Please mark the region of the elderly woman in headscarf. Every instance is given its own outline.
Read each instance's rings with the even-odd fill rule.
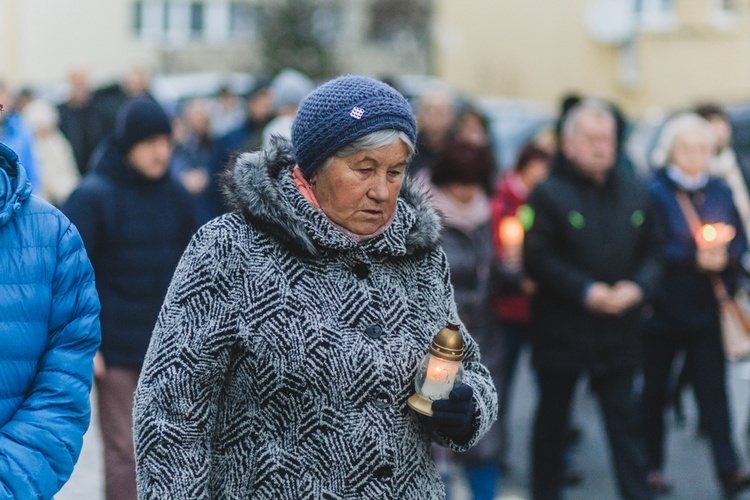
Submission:
[[[432,441],[459,451],[469,449],[483,436],[497,415],[496,394],[489,373],[479,361],[478,347],[459,320],[464,347],[464,376],[445,399],[433,401],[431,418],[409,408],[417,367],[436,333],[457,315],[446,257],[440,246],[440,220],[426,196],[405,178],[416,140],[416,122],[407,101],[388,85],[363,76],[342,76],[321,86],[303,100],[294,121],[291,142],[277,141],[267,150],[242,154],[226,174],[226,194],[236,210],[203,226],[192,240],[177,269],[155,329],[136,395],[135,434],[139,493],[146,498],[442,498],[446,494],[429,452]]]

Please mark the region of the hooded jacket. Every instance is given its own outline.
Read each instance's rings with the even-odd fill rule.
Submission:
[[[647,190],[636,178],[618,167],[612,168],[604,184],[598,185],[579,172],[578,168],[560,153],[553,160],[550,177],[538,185],[528,199],[527,204],[533,211],[533,222],[524,239],[524,268],[539,287],[532,301],[532,339],[534,364],[541,369],[563,371],[590,370],[599,374],[624,369],[632,369],[640,362],[641,308],[632,309],[621,316],[599,315],[587,309],[585,299],[588,287],[596,281],[612,285],[621,280],[630,280],[639,285],[647,299],[654,294],[661,272],[661,237]]]
[[[144,177],[126,163],[125,155],[108,139],[102,146],[102,154],[64,205],[63,210],[78,227],[96,273],[96,284],[101,302],[102,354],[107,364],[137,368],[141,366],[156,319],[174,270],[195,228],[193,209],[189,196],[178,182],[169,175],[154,180]]]
[[[0,295],[0,499],[52,498],[68,479],[78,458],[90,417],[89,396],[92,384],[93,358],[100,341],[99,308],[92,269],[76,228],[54,207],[31,195],[31,186],[14,152],[0,142]]]
[[[292,180],[292,155],[285,142],[271,151],[242,154],[229,172],[228,198],[237,210],[207,223],[196,234],[180,262],[157,323],[137,391],[134,416],[138,488],[143,498],[273,498],[277,499],[362,498],[444,498],[445,492],[429,450],[433,441],[460,451],[469,448],[486,432],[496,415],[496,393],[486,368],[479,363],[478,347],[462,327],[466,349],[464,382],[474,389],[475,418],[470,436],[460,444],[431,429],[430,420],[407,407],[417,366],[434,336],[456,312],[446,257],[439,245],[440,220],[424,194],[404,183],[393,222],[384,233],[360,245],[347,237],[306,201]]]

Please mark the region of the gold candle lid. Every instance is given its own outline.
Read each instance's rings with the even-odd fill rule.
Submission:
[[[430,354],[442,359],[453,361],[461,361],[464,355],[463,348],[463,338],[460,331],[458,322],[449,319],[446,326],[441,329],[434,338],[429,349]]]

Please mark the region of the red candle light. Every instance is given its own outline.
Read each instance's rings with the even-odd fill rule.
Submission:
[[[517,216],[506,216],[501,219],[498,228],[498,233],[501,244],[507,248],[518,248],[523,244],[524,236],[524,228]]]

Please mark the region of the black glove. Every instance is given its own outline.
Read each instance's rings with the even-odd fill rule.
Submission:
[[[433,416],[432,417],[432,424],[434,428],[443,434],[455,440],[460,440],[467,437],[471,431],[474,418],[473,390],[470,385],[462,384],[450,390],[449,399],[437,400],[432,403]]]

